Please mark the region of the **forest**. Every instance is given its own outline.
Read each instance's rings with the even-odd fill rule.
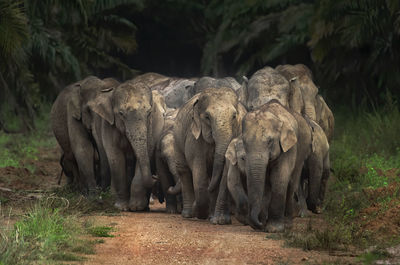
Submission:
[[[335,129],[333,139],[330,143],[331,179],[321,215],[303,219],[304,229],[296,229],[268,239],[284,241],[287,246],[300,249],[306,253],[311,250],[332,254],[335,258],[317,257],[306,258],[312,264],[351,264],[375,264],[376,260],[386,259],[395,264],[400,260],[400,111],[400,1],[395,0],[166,0],[0,0],[0,264],[28,264],[33,261],[46,264],[58,261],[86,261],[103,242],[81,239],[72,230],[77,230],[92,236],[112,237],[117,228],[103,222],[90,221],[86,216],[119,215],[107,201],[97,206],[98,198],[83,197],[73,191],[56,185],[59,173],[57,145],[50,128],[50,108],[57,96],[66,86],[92,75],[102,79],[112,77],[122,83],[145,73],[153,72],[171,77],[190,78],[208,76],[216,78],[234,77],[240,84],[264,66],[305,64],[311,71],[313,80],[335,117]],[[46,217],[55,220],[54,235],[35,235],[29,232],[40,228],[29,227],[29,223]],[[273,260],[271,264],[298,264],[305,260],[288,260],[283,263]],[[39,249],[31,246],[38,238],[44,241]],[[109,191],[102,193],[102,201],[112,196]],[[324,224],[321,229],[313,229],[321,219]],[[47,186],[41,183],[56,175]],[[18,240],[18,233],[25,238],[22,245]],[[31,178],[26,185],[19,186],[27,177]],[[74,250],[74,245],[79,245],[84,251]],[[66,235],[58,234],[62,226]],[[140,260],[145,264],[150,260]]]

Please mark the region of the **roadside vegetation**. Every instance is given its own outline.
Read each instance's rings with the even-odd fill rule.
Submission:
[[[331,164],[332,170],[329,190],[326,195],[323,216],[326,221],[326,226],[317,228],[312,225],[313,221],[311,217],[307,228],[301,233],[287,232],[284,237],[289,246],[296,246],[308,250],[346,251],[360,254],[360,250],[370,248],[371,250],[359,258],[366,263],[383,257],[387,254],[385,248],[400,243],[400,188],[400,113],[397,103],[389,100],[386,105],[372,112],[361,110],[354,112],[343,109],[337,110],[335,114],[336,123],[334,140],[331,144]]]
[[[48,197],[37,202],[13,225],[9,225],[0,230],[0,264],[52,264],[56,262],[67,261],[82,261],[87,259],[85,255],[94,254],[94,245],[105,242],[101,239],[95,239],[92,237],[110,237],[111,227],[103,226],[96,226],[91,222],[80,222],[77,215],[65,214],[66,204],[62,198]],[[64,203],[64,207],[54,207],[57,200],[62,200]]]

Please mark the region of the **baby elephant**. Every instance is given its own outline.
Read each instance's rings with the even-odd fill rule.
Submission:
[[[162,190],[166,200],[166,213],[176,213],[181,212],[182,207],[181,196],[180,194],[181,190],[181,185],[176,169],[175,151],[174,149],[175,139],[173,133],[173,129],[177,112],[179,110],[172,110],[166,114],[163,131],[157,144],[156,149],[156,169],[161,185]]]
[[[330,175],[329,143],[326,135],[321,127],[315,122],[309,118],[305,117],[312,131],[312,150],[308,158],[305,163],[298,191],[298,201],[300,209],[299,216],[307,216],[307,208],[315,213],[320,213],[325,194],[326,185]],[[308,184],[307,189],[305,186],[308,180]]]

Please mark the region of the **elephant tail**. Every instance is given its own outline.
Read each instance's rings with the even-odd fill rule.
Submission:
[[[63,162],[65,154],[63,153],[61,156],[59,163],[61,166],[61,170],[58,180],[58,185],[60,185],[61,184],[62,176],[64,172],[64,169]]]

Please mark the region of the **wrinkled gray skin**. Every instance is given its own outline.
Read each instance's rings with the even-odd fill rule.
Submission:
[[[334,131],[334,123],[335,123],[333,114],[329,107],[327,105],[322,96],[318,95],[317,94],[316,101],[316,120],[315,120],[321,127],[327,136],[328,142],[331,142],[333,137]]]
[[[312,74],[309,68],[301,63],[296,65],[280,65],[276,67],[276,70],[286,78],[290,83],[291,89],[289,103],[290,108],[295,111],[302,114],[306,114],[310,118],[315,121],[317,120],[317,116],[316,111],[317,106],[316,97],[318,93],[318,89],[314,83],[312,79]]]
[[[179,108],[191,98],[195,93],[193,87],[196,81],[192,79],[174,78],[169,78],[169,79],[152,86],[152,90],[156,90],[160,92],[164,96],[167,107],[172,108]]]
[[[175,122],[175,120],[178,110],[173,110],[166,114],[164,126],[163,131],[157,144],[155,156],[156,158],[156,167],[157,175],[160,181],[162,190],[166,200],[166,213],[176,213],[181,212],[181,207],[179,199],[180,195],[181,189],[180,181],[176,169],[176,163],[174,146],[175,144],[175,140],[173,134],[173,129]]]
[[[232,138],[238,134],[240,119],[243,115],[238,107],[238,100],[234,91],[229,88],[209,88],[191,98],[178,112],[174,129],[176,164],[177,162],[177,172],[182,183],[183,207],[182,216],[186,218],[196,217],[204,219],[214,212],[216,193],[215,188],[208,191],[211,175],[211,180],[210,187],[214,180],[217,187],[224,167],[224,158],[226,150]]]
[[[161,133],[164,123],[163,115],[165,111],[165,104],[162,97],[156,91],[152,92],[146,83],[134,79],[121,84],[114,89],[105,90],[93,100],[88,103],[92,111],[101,117],[100,132],[101,130],[101,138],[110,168],[112,187],[115,191],[116,197],[115,207],[121,210],[130,210],[134,211],[147,209],[149,200],[150,190],[155,182],[150,161],[152,161],[154,156],[155,144]]]
[[[100,184],[104,189],[109,183],[107,182],[109,169],[106,161],[102,147],[97,141],[94,125],[94,118],[87,103],[103,91],[119,84],[116,80],[109,78],[102,80],[93,76],[89,76],[83,80],[66,87],[58,96],[53,104],[51,112],[51,121],[54,134],[63,151],[63,155],[60,161],[64,171],[68,178],[68,183],[72,183],[75,179],[80,190],[85,193],[90,192],[96,189],[96,180],[94,164],[95,162],[96,148],[99,153],[100,165]],[[94,138],[95,142],[93,142],[92,137]]]
[[[212,87],[216,88],[227,87],[232,89],[237,93],[241,86],[233,77],[217,78],[207,77],[203,77],[196,81],[193,88],[194,95],[195,94],[199,93],[208,88]]]
[[[308,209],[315,213],[321,213],[321,208],[325,195],[326,185],[330,175],[330,169],[329,146],[328,140],[322,128],[315,122],[306,117],[308,124],[312,130],[312,141],[311,152],[305,163],[305,170],[303,170],[302,178],[298,189],[299,215],[303,217],[307,215],[307,209]],[[308,188],[304,186],[308,184]]]
[[[285,216],[287,222],[286,226],[290,226],[292,222],[294,201],[294,191],[297,191],[301,172],[305,160],[309,154],[309,147],[311,143],[311,131],[305,120],[298,114],[290,111],[274,99],[256,110],[247,114],[244,119],[243,124],[243,143],[246,154],[246,170],[247,180],[249,224],[255,229],[263,229],[268,232],[282,232],[285,228]]]
[[[267,66],[259,70],[252,75],[248,82],[244,81],[240,89],[241,100],[246,106],[249,111],[253,110],[274,99],[278,100],[283,106],[289,106],[289,93],[290,89],[289,82],[277,71],[272,68]]]

